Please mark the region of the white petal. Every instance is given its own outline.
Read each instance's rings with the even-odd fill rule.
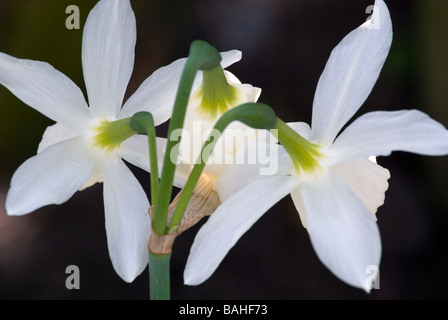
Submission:
[[[287,124],[295,131],[299,134],[305,139],[309,141],[310,141],[311,137],[311,130],[310,126],[306,123],[302,122],[288,122]]]
[[[402,111],[384,112],[370,112],[360,117],[344,130],[336,140],[332,147],[332,151],[335,157],[335,161],[342,162],[349,159],[372,156],[387,156],[393,151],[403,151],[426,155],[444,155],[448,154],[448,132],[444,126],[432,119],[428,115],[416,110],[400,110]]]
[[[234,103],[233,108],[241,104],[250,102],[254,102],[258,101],[262,91],[260,88],[252,86],[251,84],[245,83],[244,84],[233,74],[225,69],[225,76],[229,85],[237,89],[238,99]]]
[[[94,168],[93,172],[87,181],[80,187],[79,191],[82,191],[92,186],[97,183],[102,183],[103,181],[103,179],[101,171],[99,164],[96,164],[98,165]]]
[[[207,280],[216,269],[225,256],[245,232],[271,207],[290,192],[297,187],[298,182],[294,177],[288,176],[273,176],[256,181],[244,188],[239,192],[221,204],[199,231],[193,243],[184,274],[184,282],[188,285],[197,285]]]
[[[127,282],[132,282],[144,269],[148,262],[148,250],[147,245],[150,234],[150,218],[148,214],[149,204],[146,194],[137,180],[129,169],[122,161],[119,157],[112,156],[103,161],[101,166],[104,182],[104,200],[106,228],[109,252],[113,266],[119,276]]]
[[[150,168],[147,136],[139,135],[135,135],[122,143],[118,151],[119,155],[125,160],[134,165],[150,173]],[[191,171],[192,167],[191,165],[186,165],[181,163],[176,166],[176,170],[173,185],[181,189],[185,184]],[[166,146],[166,139],[157,137],[156,140],[158,160],[159,178],[162,170],[165,148]]]
[[[220,174],[214,185],[214,189],[218,192],[221,202],[227,201],[232,196],[244,187],[262,178],[277,175],[285,176],[293,174],[293,166],[291,158],[283,148],[276,144],[267,144],[259,140],[245,142],[244,146],[239,149],[236,155],[234,164],[226,165]],[[203,171],[207,171],[208,164]],[[252,155],[257,157],[251,160]]]
[[[224,70],[233,64],[240,61],[242,57],[242,55],[241,51],[235,50],[229,50],[231,51],[221,52],[221,55],[222,58],[221,65]]]
[[[14,174],[11,181],[11,187],[8,193],[6,204],[7,211],[9,215],[22,215],[35,210],[43,206],[51,204],[60,204],[66,201],[84,184],[92,173],[96,164],[96,160],[89,150],[89,144],[81,137],[77,137],[69,140],[63,141],[48,147],[43,150],[37,155],[29,159],[20,166]]]
[[[389,186],[388,181],[390,174],[388,170],[366,158],[360,158],[351,160],[338,165],[332,168],[333,172],[343,179],[350,187],[356,196],[362,201],[372,214],[375,214],[380,206],[384,204],[385,197],[385,193]]]
[[[79,135],[79,134],[70,128],[59,123],[54,124],[54,125],[47,127],[44,133],[41,141],[38,147],[38,154],[44,149],[52,145],[75,137]]]
[[[368,96],[377,80],[390,48],[392,39],[392,26],[388,9],[384,2],[377,0],[373,14],[374,18],[368,21],[347,35],[334,49],[320,78],[316,91],[313,105],[312,126],[312,140],[318,143],[331,144],[339,131],[361,106]]]
[[[122,106],[123,98],[134,66],[134,52],[136,40],[136,21],[129,0],[102,0],[91,11],[86,22],[83,36],[82,51],[82,57],[83,71],[91,110],[94,117],[100,119],[114,120]]]
[[[180,80],[187,58],[183,58],[175,61],[169,65],[160,68],[145,80],[133,95],[127,100],[120,113],[119,118],[126,118],[131,116],[140,111],[145,111],[149,112],[153,115],[156,126],[168,120],[171,116],[172,111]],[[241,59],[241,52],[235,50],[221,53],[223,59],[221,63],[222,67],[225,68]],[[192,90],[193,93],[200,85],[202,81],[202,72],[198,72]]]
[[[59,122],[79,132],[83,132],[87,125],[92,119],[89,112],[87,104],[81,91],[71,80],[48,64],[43,62],[23,59],[18,59],[0,52],[0,83],[3,85],[26,104],[40,112],[54,121]]]
[[[307,221],[306,212],[303,201],[302,195],[300,189],[301,188],[298,188],[291,192],[291,197],[298,213],[302,224],[304,228],[307,228]]]
[[[62,141],[71,139],[80,135],[68,127],[67,127],[59,123],[57,123],[47,128],[39,145],[38,150],[38,154],[48,147]],[[100,169],[98,163],[94,169],[92,174],[86,182],[81,186],[79,190],[81,191],[97,183],[101,183],[103,181]]]
[[[321,175],[320,177],[301,185],[300,190],[306,212],[307,228],[313,246],[318,256],[325,266],[331,270],[338,278],[352,286],[363,289],[368,292],[371,288],[369,268],[378,268],[381,256],[381,243],[379,231],[374,217],[348,186],[337,176],[331,173]]]
[[[143,82],[137,90],[125,103],[120,113],[119,118],[126,118],[131,117],[136,113],[142,111],[146,111],[152,114],[156,126],[168,120],[171,116],[172,111],[179,83],[184,66],[187,58],[183,58],[175,61],[169,65],[162,67],[157,70]]]

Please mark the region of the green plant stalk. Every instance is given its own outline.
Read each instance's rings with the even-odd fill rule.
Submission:
[[[153,120],[150,125],[148,125],[147,132],[149,151],[150,167],[151,175],[150,173],[151,195],[151,202],[153,206],[157,206],[159,190],[158,168],[157,148],[156,141],[156,135],[155,128]]]
[[[219,137],[210,138],[205,142],[203,146],[198,160],[195,164],[189,176],[185,185],[182,190],[182,193],[179,200],[169,224],[168,230],[168,234],[177,232],[181,223],[183,216],[198,180],[201,174],[210,155],[210,153],[203,154],[204,149],[213,150],[214,147]],[[223,118],[220,118],[214,127],[214,129],[218,130],[220,136],[225,128],[230,122],[219,121]]]
[[[171,119],[168,130],[168,138],[164,157],[158,196],[157,205],[154,210],[153,217],[153,229],[157,234],[162,235],[166,234],[168,211],[172,193],[172,185],[174,180],[175,170],[175,165],[171,160],[171,155],[173,150],[180,141],[176,141],[169,138],[172,132],[183,127],[186,111],[195,77],[198,71],[214,68],[220,63],[221,57],[218,51],[210,45],[202,41],[194,41],[190,48],[190,52],[185,65],[180,81],[179,86],[174,105]]]
[[[144,111],[138,112],[131,117],[129,124],[131,129],[139,133],[143,133],[147,135],[148,142],[149,158],[149,166],[151,174],[150,176],[151,198],[151,202],[154,207],[157,201],[158,195],[159,186],[158,171],[158,161],[157,154],[156,135],[155,128],[154,119],[151,113]]]
[[[171,155],[173,151],[177,154],[178,150],[173,150],[176,146],[178,142],[174,140],[170,139],[172,132],[183,127],[186,111],[195,77],[199,70],[206,70],[214,68],[220,64],[221,60],[221,55],[216,49],[207,43],[202,41],[195,41],[191,44],[189,54],[180,81],[168,130],[168,137],[166,146],[157,198],[152,217],[152,231],[161,236],[166,234],[169,203],[170,203],[175,172],[175,164],[171,160]],[[150,300],[170,300],[170,261],[171,253],[163,254],[155,254],[149,251],[150,293]],[[150,162],[154,163],[153,158]]]
[[[154,254],[149,251],[149,269],[150,291],[150,300],[170,300],[170,263],[171,253],[167,254]]]

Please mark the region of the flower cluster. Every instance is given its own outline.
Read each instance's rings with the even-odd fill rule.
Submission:
[[[89,14],[84,29],[82,49],[82,63],[88,103],[79,87],[47,63],[21,59],[0,53],[0,83],[26,104],[55,121],[44,133],[36,155],[23,163],[13,175],[6,201],[8,215],[24,215],[47,205],[65,203],[75,192],[103,182],[105,221],[110,257],[117,274],[125,281],[132,282],[148,265],[148,240],[152,249],[167,242],[153,236],[171,236],[170,240],[203,217],[210,216],[198,233],[192,246],[184,274],[186,285],[197,285],[208,279],[241,236],[271,207],[290,194],[317,255],[325,266],[346,284],[369,291],[371,283],[366,282],[366,267],[380,265],[381,241],[375,214],[384,201],[390,175],[388,170],[376,163],[376,157],[389,155],[393,151],[404,151],[427,155],[448,155],[448,130],[418,110],[378,111],[364,114],[346,126],[370,94],[379,76],[392,42],[392,25],[386,3],[376,0],[373,18],[351,32],[335,47],[319,80],[315,95],[311,125],[299,122],[286,123],[276,117],[266,125],[264,118],[272,119],[257,102],[262,90],[240,82],[237,77],[225,69],[241,59],[241,52],[234,50],[220,53],[218,63],[201,65],[193,79],[179,130],[170,131],[167,138],[157,137],[151,150],[148,138],[132,125],[134,114],[149,112],[156,126],[174,118],[173,108],[179,101],[183,73],[188,68],[189,58],[183,58],[157,70],[145,80],[127,101],[122,101],[133,70],[136,39],[136,22],[129,0],[100,0]],[[169,184],[183,189],[169,208],[168,219],[162,221],[162,234],[154,223],[162,202],[152,208],[144,190],[123,159],[163,180],[166,158],[176,167]],[[172,194],[162,194],[151,202],[164,197],[169,198]],[[181,211],[180,224],[176,224],[177,212]],[[265,170],[266,160],[274,170]],[[156,158],[151,158],[150,151],[156,152]]]

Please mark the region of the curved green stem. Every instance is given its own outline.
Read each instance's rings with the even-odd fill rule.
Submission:
[[[194,41],[191,46],[189,56],[186,62],[181,78],[173,109],[172,115],[168,130],[168,138],[163,163],[158,199],[153,215],[153,229],[160,235],[164,235],[166,231],[169,204],[171,199],[172,191],[172,185],[174,180],[175,170],[175,165],[171,160],[171,155],[175,147],[178,147],[178,141],[170,139],[172,131],[183,128],[184,119],[191,91],[196,74],[200,70],[205,70],[215,68],[221,62],[221,55],[216,49],[207,43],[202,41]]]
[[[138,112],[131,117],[130,125],[132,129],[140,133],[146,133],[148,138],[149,158],[149,164],[151,175],[150,174],[151,192],[151,202],[154,207],[157,201],[159,188],[158,169],[157,147],[156,144],[156,135],[154,121],[152,114],[148,112]]]

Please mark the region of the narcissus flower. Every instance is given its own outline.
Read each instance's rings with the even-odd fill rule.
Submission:
[[[146,215],[150,205],[144,191],[122,158],[149,171],[147,138],[136,134],[129,126],[130,117],[140,111],[149,111],[153,116],[157,126],[170,118],[179,81],[186,59],[180,59],[154,72],[123,105],[123,99],[134,65],[134,52],[136,40],[136,25],[134,13],[128,0],[104,0],[97,3],[88,16],[83,34],[82,57],[83,71],[89,103],[85,99],[82,92],[71,80],[48,64],[38,61],[19,59],[0,53],[0,83],[25,103],[56,122],[53,126],[48,127],[39,146],[37,155],[24,162],[13,175],[6,202],[6,208],[9,215],[24,215],[47,205],[64,203],[76,192],[99,182],[103,182],[106,231],[110,256],[115,270],[124,281],[131,282],[143,271],[148,262],[147,244],[150,233],[150,219]],[[223,54],[223,68],[239,60],[239,51],[231,51]],[[201,83],[198,76],[196,87]],[[147,155],[143,162],[141,154]]]
[[[223,198],[221,204],[199,231],[193,244],[184,274],[185,283],[191,285],[201,284],[212,274],[227,253],[247,230],[272,206],[286,195],[290,194],[299,213],[302,223],[307,229],[313,246],[320,260],[341,280],[353,286],[369,291],[371,287],[371,267],[380,265],[381,241],[375,215],[377,208],[383,204],[385,192],[388,186],[389,172],[368,157],[387,156],[393,151],[403,151],[426,155],[448,155],[448,133],[445,127],[418,110],[406,110],[387,112],[370,112],[358,118],[341,132],[343,128],[365,101],[377,80],[390,48],[392,39],[392,27],[388,10],[384,2],[376,0],[373,18],[347,35],[333,51],[318,84],[313,105],[312,127],[304,123],[292,123],[288,125],[279,120],[277,126],[280,145],[275,145],[278,149],[278,172],[271,176],[260,176],[256,165],[227,166],[222,173],[220,181],[215,187]],[[219,190],[240,190],[230,195]]]

